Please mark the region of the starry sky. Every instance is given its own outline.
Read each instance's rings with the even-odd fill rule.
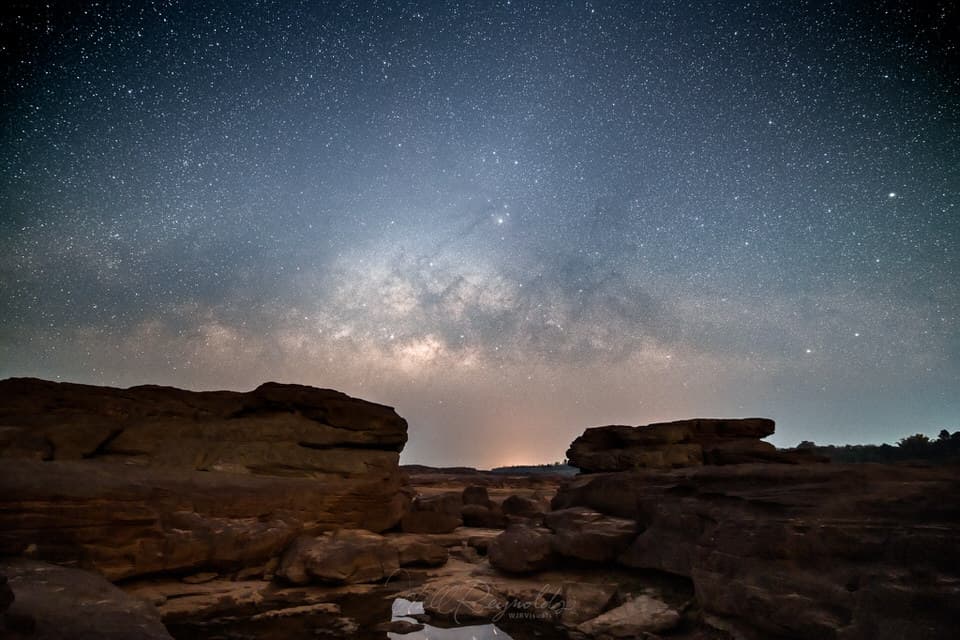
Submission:
[[[0,22],[0,377],[26,375],[111,386],[156,383],[196,389],[249,389],[268,379],[330,387],[393,406],[411,423],[404,463],[484,466],[557,461],[586,426],[711,416],[768,416],[779,422],[774,444],[892,442],[907,434],[960,428],[960,18],[951,3],[778,1],[508,2],[141,1],[133,2],[11,2]]]

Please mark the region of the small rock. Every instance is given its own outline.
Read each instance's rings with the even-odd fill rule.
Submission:
[[[572,582],[564,585],[563,596],[564,606],[561,616],[561,620],[565,626],[575,626],[598,616],[606,610],[613,601],[617,591],[617,584],[596,584],[576,582]]]
[[[628,601],[622,605],[578,625],[577,630],[591,637],[614,638],[636,638],[645,633],[656,633],[669,630],[677,626],[681,619],[680,614],[661,601],[645,595],[641,595]]]
[[[403,635],[420,631],[424,629],[425,625],[421,623],[406,621],[408,620],[394,620],[389,622],[378,624],[375,628],[375,630],[391,633],[395,633]]]
[[[217,578],[219,574],[212,572],[202,572],[182,577],[181,581],[187,584],[200,584],[212,581]]]
[[[473,505],[491,508],[494,503],[490,500],[487,488],[483,486],[472,485],[464,488],[462,495],[462,502],[464,506]]]

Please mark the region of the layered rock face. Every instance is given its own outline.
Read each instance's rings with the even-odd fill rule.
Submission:
[[[570,463],[585,473],[632,470],[641,468],[664,469],[711,464],[731,464],[758,461],[787,461],[772,445],[760,439],[774,433],[775,424],[773,420],[762,418],[730,419],[712,419],[703,418],[631,427],[620,425],[589,428],[573,442],[567,453]]]
[[[406,440],[406,422],[391,409],[336,392],[303,386],[268,383],[251,392],[193,392],[154,386],[117,389],[22,379],[0,381],[0,518],[0,554],[22,554],[95,568],[113,579],[158,572],[249,567],[275,557],[298,535],[345,527],[382,531],[397,524],[407,505],[398,466],[399,453]]]
[[[391,408],[353,398],[336,391],[299,385],[267,383],[248,393],[224,391],[195,392],[152,385],[120,389],[26,379],[0,380],[0,456],[51,460],[98,459],[144,466],[280,476],[316,477],[322,479],[397,475],[398,456],[406,441],[406,422]]]
[[[960,531],[960,476],[956,469],[869,465],[795,465],[755,464],[692,467],[663,472],[649,470],[580,476],[561,488],[553,507],[583,507],[636,519],[638,534],[616,561],[623,566],[666,571],[692,578],[698,603],[709,623],[739,638],[950,638],[955,631],[954,621],[960,614],[960,548],[955,544]]]

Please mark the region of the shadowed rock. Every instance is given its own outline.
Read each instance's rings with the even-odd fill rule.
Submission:
[[[572,508],[550,512],[545,519],[546,526],[554,532],[551,542],[555,552],[566,557],[596,562],[612,562],[627,548],[637,535],[636,521],[628,519],[610,517],[586,508]]]
[[[741,419],[695,419],[633,427],[620,425],[589,428],[573,442],[566,454],[571,463],[585,473],[631,470],[641,468],[666,469],[707,464],[728,464],[758,461],[783,461],[772,445],[759,439],[774,433],[774,421],[763,418]]]
[[[745,638],[833,638],[842,640],[904,637],[951,638],[955,630],[953,620],[960,612],[960,552],[955,542],[960,531],[960,482],[955,469],[872,465],[808,465],[748,464],[695,467],[664,472],[650,470],[581,476],[560,489],[555,505],[580,505],[608,513],[636,517],[639,534],[619,559],[620,564],[641,569],[655,569],[692,577],[698,602],[707,622]]]
[[[431,496],[419,496],[414,500],[409,509],[403,516],[401,522],[401,528],[404,532],[413,533],[425,533],[436,534],[449,533],[463,524],[461,513],[463,507],[462,496],[460,492],[448,492]]]
[[[67,640],[102,639],[125,640],[135,638],[146,640],[173,640],[160,620],[160,614],[149,604],[122,591],[98,575],[76,569],[60,567],[21,558],[0,560],[0,573],[7,576],[9,586],[15,598],[0,622],[0,636],[14,638],[20,637],[41,640]]]
[[[579,625],[576,629],[591,638],[638,638],[647,633],[655,633],[670,630],[680,623],[680,614],[660,600],[645,595],[641,595],[628,601],[623,604]]]
[[[553,563],[554,559],[551,542],[552,535],[547,529],[531,528],[521,525],[513,525],[490,542],[488,546],[488,555],[491,565],[500,570],[510,573],[525,573],[540,570],[548,567]]]

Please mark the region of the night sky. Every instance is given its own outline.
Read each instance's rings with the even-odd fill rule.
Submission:
[[[915,10],[912,2],[493,2],[144,2],[18,3],[2,10],[0,70],[0,374],[125,386],[152,382],[196,389],[250,389],[267,379],[329,387],[394,406],[411,424],[404,462],[485,466],[560,460],[569,442],[587,426],[707,416],[768,416],[779,422],[774,444],[892,442],[906,434],[960,429],[960,18],[948,1]]]

